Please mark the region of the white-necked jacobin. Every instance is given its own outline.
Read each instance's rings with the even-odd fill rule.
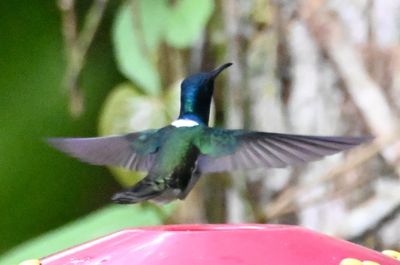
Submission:
[[[371,137],[356,137],[310,136],[239,130],[232,130],[208,127],[210,108],[214,87],[215,78],[226,68],[233,64],[227,63],[212,71],[199,73],[187,77],[181,84],[181,102],[179,118],[166,127],[121,135],[104,137],[84,138],[54,138],[48,139],[51,145],[85,162],[97,165],[120,166],[131,170],[144,171],[148,172],[147,176],[130,188],[116,194],[111,198],[115,203],[132,204],[147,200],[152,200],[158,202],[166,202],[176,199],[184,199],[199,179],[201,175],[206,173],[261,168],[283,167],[311,161],[348,149],[371,139]]]

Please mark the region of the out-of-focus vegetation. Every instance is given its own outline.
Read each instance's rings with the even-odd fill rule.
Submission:
[[[1,264],[14,264],[18,261],[26,260],[28,258],[36,258],[60,251],[74,245],[100,237],[122,229],[128,227],[137,226],[160,225],[163,216],[159,216],[161,212],[154,211],[152,207],[142,207],[138,205],[131,207],[118,206],[117,205],[106,207],[94,213],[90,214],[62,227],[52,231],[20,245],[5,255],[0,260]],[[167,214],[171,207],[161,214]]]
[[[72,159],[67,158],[47,146],[44,137],[68,135],[92,135],[96,134],[98,112],[111,86],[121,79],[114,67],[107,22],[97,36],[97,40],[90,53],[90,59],[82,75],[82,84],[87,98],[85,113],[78,119],[73,119],[68,111],[67,92],[60,87],[65,66],[63,56],[63,44],[60,31],[59,14],[56,4],[52,1],[1,1],[0,6],[1,21],[0,26],[0,147],[0,187],[1,192],[0,207],[0,253],[25,240],[70,221],[108,202],[109,195],[118,188],[109,173],[103,168],[84,165]],[[110,13],[107,20],[111,20]]]
[[[400,31],[397,20],[400,14],[400,1],[348,1],[314,0],[292,1],[259,0],[249,1],[221,0],[169,0],[85,1],[61,0],[57,2],[1,2],[0,9],[2,15],[0,51],[1,118],[0,143],[0,182],[2,190],[0,229],[0,253],[25,240],[58,226],[105,204],[117,187],[106,169],[82,164],[47,147],[42,140],[47,136],[80,136],[107,135],[164,126],[177,115],[180,80],[190,73],[210,69],[224,62],[236,63],[218,79],[215,95],[215,123],[220,126],[268,131],[331,135],[376,135],[376,143],[345,154],[338,155],[304,166],[280,170],[262,170],[205,176],[184,203],[173,205],[173,210],[148,206],[111,210],[100,211],[83,224],[78,221],[16,249],[7,256],[7,263],[25,257],[22,253],[41,255],[121,227],[161,223],[204,222],[257,222],[298,224],[376,248],[399,248],[400,236],[400,157],[399,144],[400,84],[397,76],[400,70]],[[111,172],[122,185],[130,185],[143,175],[112,168]],[[47,239],[55,248],[46,247]]]

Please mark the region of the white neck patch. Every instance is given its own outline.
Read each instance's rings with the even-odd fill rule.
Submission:
[[[197,126],[200,124],[195,121],[187,119],[179,119],[174,121],[170,124],[173,126],[178,128],[181,127],[190,127]]]

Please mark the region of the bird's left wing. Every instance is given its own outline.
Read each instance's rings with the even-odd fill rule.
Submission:
[[[204,132],[195,144],[199,149],[201,154],[198,159],[198,168],[200,172],[205,173],[258,168],[271,168],[284,167],[317,160],[325,156],[349,149],[371,139],[371,137],[347,137],[325,136],[310,136],[248,131],[242,130],[235,130],[215,129],[205,128]]]
[[[161,144],[162,133],[156,130],[147,130],[142,132],[130,133],[125,135],[121,135],[104,137],[82,138],[52,138],[48,139],[49,143],[56,148],[80,160],[91,164],[100,165],[118,166],[133,170],[144,171],[148,171],[153,163],[155,155]]]

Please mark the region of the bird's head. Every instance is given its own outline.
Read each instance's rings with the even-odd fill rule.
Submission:
[[[192,75],[183,80],[181,87],[181,108],[180,112],[179,119],[185,119],[192,120],[196,122],[204,124],[208,124],[209,114],[214,87],[214,81],[216,78],[223,70],[232,65],[232,63],[226,63],[213,70],[209,72],[203,72]]]

